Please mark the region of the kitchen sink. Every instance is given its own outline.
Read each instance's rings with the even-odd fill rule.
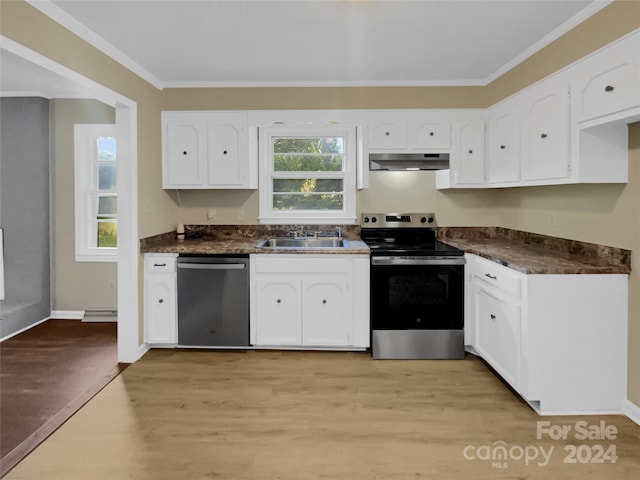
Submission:
[[[338,238],[295,238],[285,237],[279,238],[269,238],[258,242],[256,246],[262,248],[280,249],[284,248],[297,249],[311,249],[316,248],[320,249],[333,248],[347,248],[347,243],[344,239]]]

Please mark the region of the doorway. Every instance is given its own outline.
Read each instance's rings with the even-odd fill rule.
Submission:
[[[2,52],[17,56],[29,63],[32,68],[33,79],[40,79],[48,90],[53,86],[62,90],[70,88],[75,89],[76,95],[98,100],[115,108],[115,122],[119,153],[118,186],[119,191],[117,204],[119,213],[118,224],[117,297],[118,323],[117,327],[118,341],[118,361],[122,363],[131,363],[136,361],[145,350],[139,343],[138,282],[137,193],[137,107],[135,102],[106,87],[11,40],[2,37]],[[55,97],[59,92],[50,92],[51,97]]]

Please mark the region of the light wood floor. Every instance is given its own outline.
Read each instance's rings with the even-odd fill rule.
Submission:
[[[124,372],[5,477],[12,480],[165,479],[373,479],[413,480],[424,479],[640,479],[640,427],[623,416],[539,417],[495,377],[482,362],[470,355],[463,361],[374,361],[367,354],[314,352],[217,352],[154,350]],[[581,419],[593,426],[602,421],[618,430],[617,440],[576,441],[570,433],[567,442],[536,438],[536,421],[572,427]],[[524,459],[507,458],[507,468],[495,468],[490,460],[466,459],[503,441],[517,458],[519,448],[554,447],[548,466],[537,466],[542,456],[525,466]],[[596,444],[616,447],[616,464],[563,464],[569,444],[594,450]]]

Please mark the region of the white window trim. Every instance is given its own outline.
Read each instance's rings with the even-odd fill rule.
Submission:
[[[259,129],[260,146],[259,151],[260,174],[259,179],[259,222],[265,224],[352,224],[356,222],[356,177],[355,173],[357,158],[357,146],[356,127],[335,126],[335,127],[317,126],[307,127],[267,127]],[[344,208],[339,211],[316,211],[312,210],[278,211],[273,211],[271,140],[273,136],[306,136],[342,136],[345,140],[344,171],[339,176],[344,179]],[[333,172],[322,172],[322,177],[331,177]]]
[[[75,217],[75,260],[79,262],[118,262],[118,248],[88,247],[91,234],[88,229],[91,224],[88,219],[92,217],[91,202],[86,200],[88,196],[87,189],[95,183],[92,161],[93,149],[97,138],[107,136],[116,137],[116,126],[112,124],[75,124],[74,129],[74,195]]]

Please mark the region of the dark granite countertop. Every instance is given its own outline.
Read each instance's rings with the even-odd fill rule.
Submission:
[[[498,227],[438,227],[439,240],[517,271],[527,274],[628,274],[631,270],[631,251],[623,249],[525,232]],[[176,240],[174,231],[141,240],[141,253],[213,254],[370,254],[369,248],[360,238],[360,226],[352,225],[342,227],[343,238],[347,241],[347,248],[268,249],[255,246],[260,240],[271,237],[287,237],[291,230],[300,229],[300,225],[272,225],[208,226],[186,225],[187,239],[182,241]],[[330,236],[336,226],[304,226],[309,231],[322,231],[322,235]]]
[[[441,241],[462,249],[467,253],[474,254],[526,274],[628,274],[631,270],[631,254],[629,250],[541,235],[496,227],[446,227],[438,229],[438,236]]]
[[[356,254],[363,254],[367,255],[371,252],[368,247],[359,237],[359,226],[343,226],[342,231],[343,238],[346,242],[346,248],[306,248],[302,249],[290,248],[273,249],[255,246],[259,241],[271,237],[288,237],[290,231],[298,229],[302,226],[264,225],[224,226],[202,226],[186,225],[185,229],[187,238],[182,241],[177,241],[175,231],[141,240],[141,253],[210,254]],[[322,231],[322,236],[329,236],[334,233],[335,227],[321,226],[305,226],[306,231]]]

